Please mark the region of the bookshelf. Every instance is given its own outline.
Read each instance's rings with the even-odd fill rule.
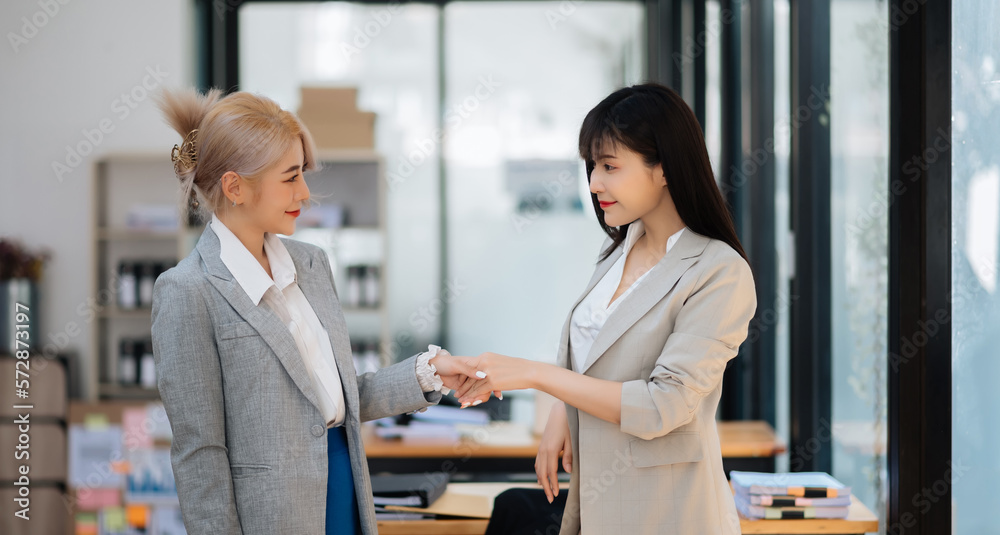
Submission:
[[[141,351],[135,351],[136,382],[132,382],[131,366],[122,367],[121,340],[148,340],[151,332],[151,307],[137,297],[133,306],[122,306],[121,263],[159,264],[166,270],[187,256],[195,246],[205,225],[188,226],[183,217],[174,228],[138,229],[130,224],[130,212],[141,206],[152,207],[157,214],[177,206],[180,191],[168,153],[119,153],[97,158],[92,169],[93,221],[92,255],[95,269],[88,311],[92,313],[92,339],[89,358],[85,359],[83,382],[88,400],[154,400],[160,398],[153,382],[151,387],[137,384],[141,378]],[[305,176],[312,199],[318,205],[300,215],[300,223],[291,238],[320,246],[328,255],[345,317],[353,343],[374,347],[375,367],[389,364],[381,358],[389,338],[385,276],[387,263],[384,164],[379,154],[369,150],[324,150],[317,153],[320,169]],[[138,269],[135,286],[139,287],[142,269],[157,275],[155,267]],[[364,298],[371,294],[378,298],[373,302]]]

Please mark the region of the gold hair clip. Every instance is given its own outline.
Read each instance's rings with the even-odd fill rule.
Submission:
[[[171,161],[174,162],[175,170],[179,173],[189,170],[194,167],[197,161],[197,156],[195,139],[198,129],[193,129],[184,139],[181,145],[174,145],[171,154]]]

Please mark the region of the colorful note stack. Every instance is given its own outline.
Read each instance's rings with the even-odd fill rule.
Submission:
[[[730,471],[730,479],[735,492],[735,500],[737,508],[744,517],[751,519],[809,519],[814,518],[841,519],[847,517],[851,498],[851,489],[828,474],[823,472],[769,473]]]

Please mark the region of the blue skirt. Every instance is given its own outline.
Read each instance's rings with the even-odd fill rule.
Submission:
[[[361,535],[361,528],[358,502],[356,498],[346,431],[345,427],[336,427],[327,429],[328,441],[329,471],[327,488],[326,535]]]

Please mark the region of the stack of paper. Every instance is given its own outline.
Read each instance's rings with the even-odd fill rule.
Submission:
[[[735,500],[737,508],[744,517],[755,519],[847,518],[851,489],[826,473],[820,472],[782,473],[767,473],[730,471],[730,477],[735,493]]]

